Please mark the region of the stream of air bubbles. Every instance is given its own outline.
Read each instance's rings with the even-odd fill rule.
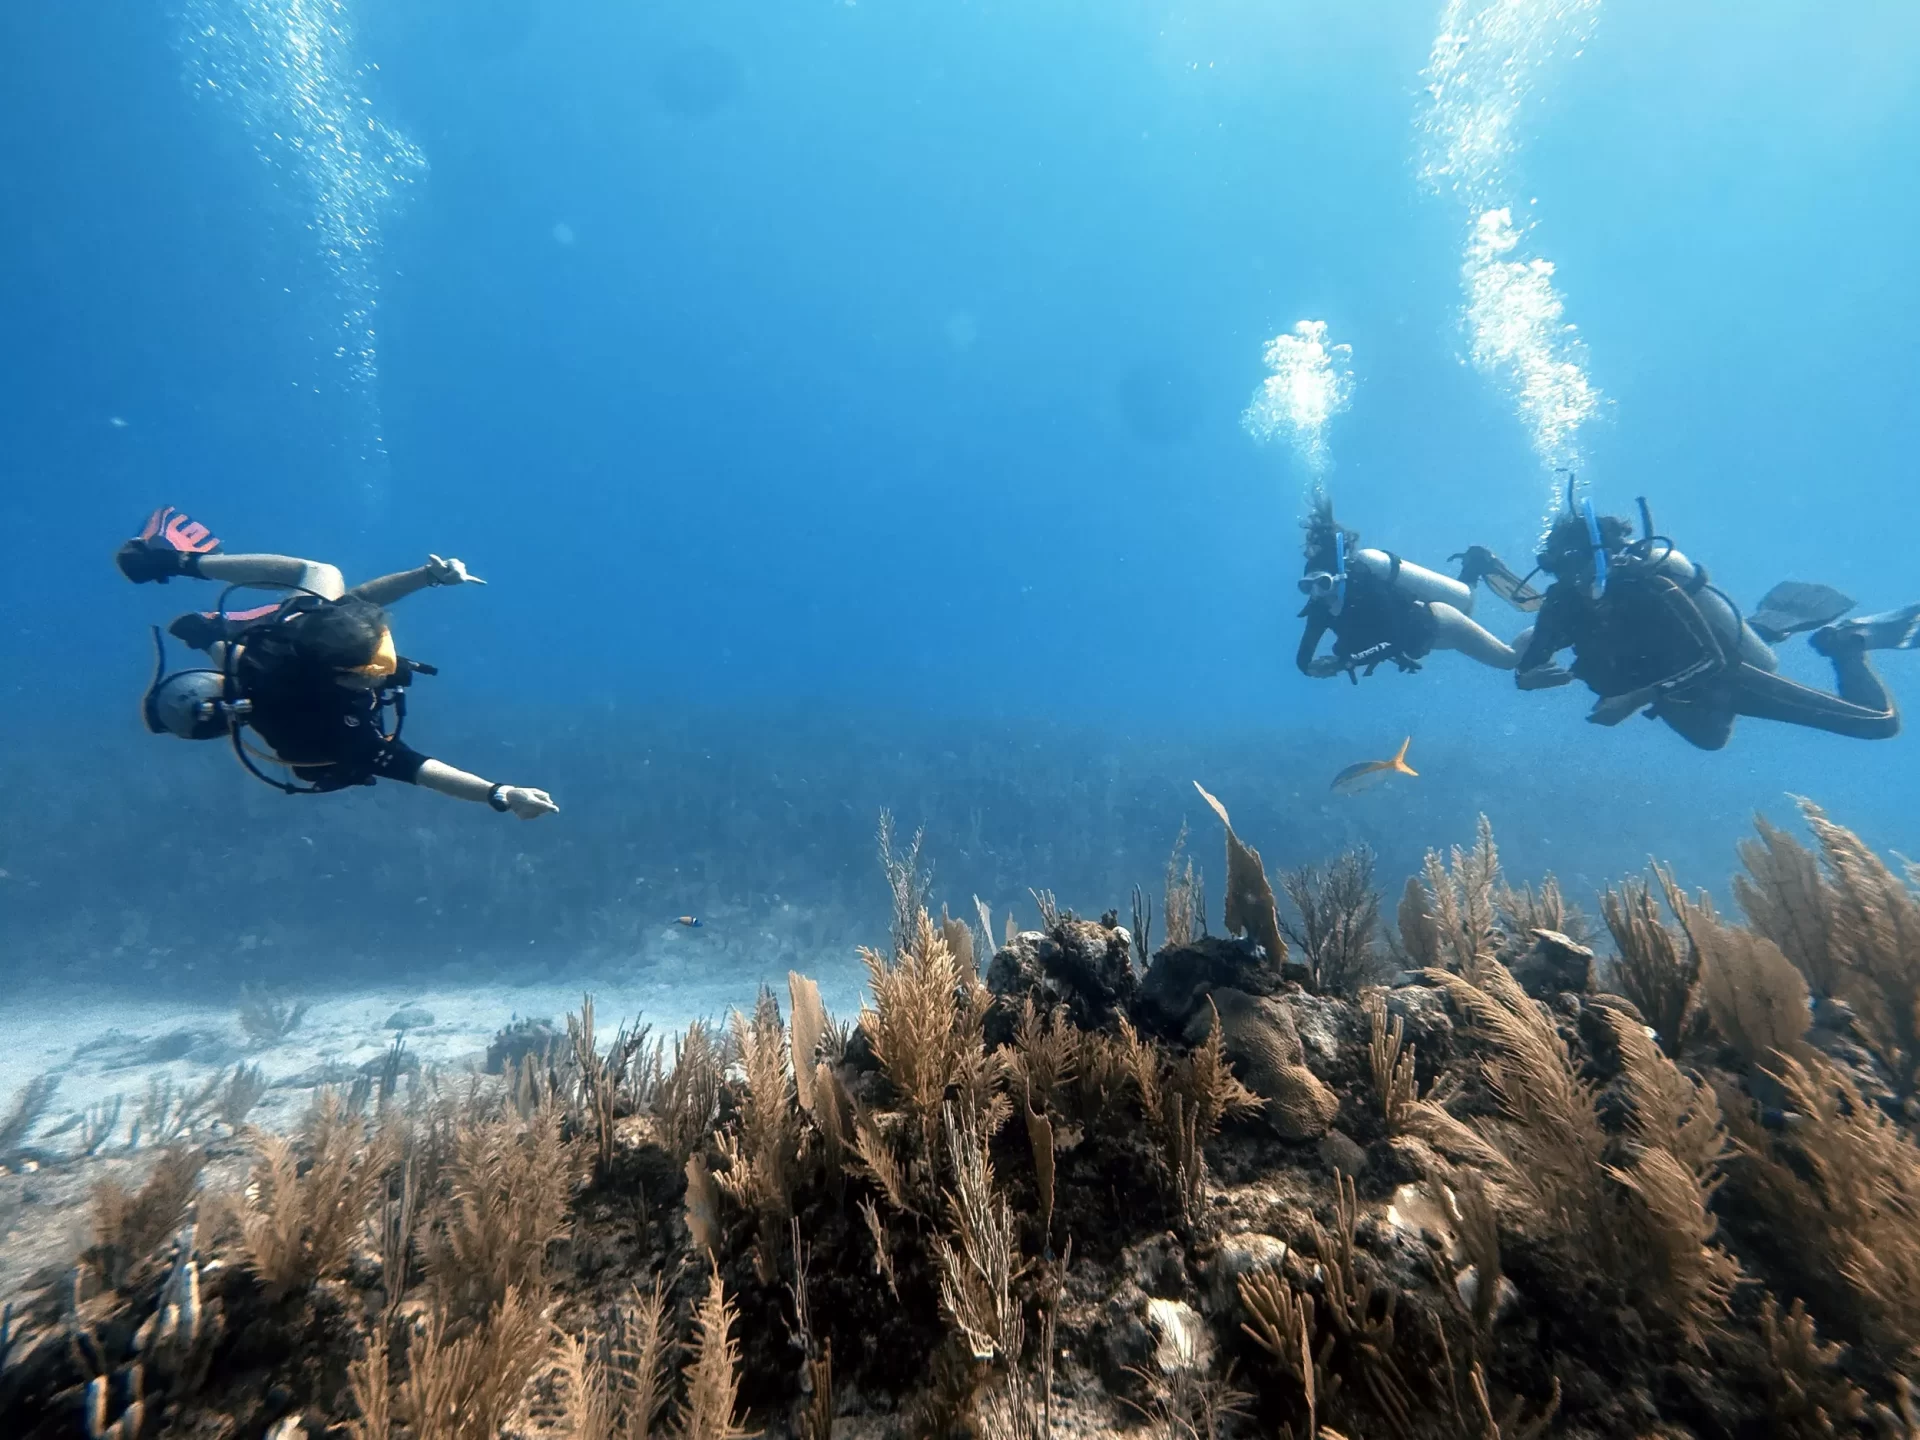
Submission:
[[[356,57],[351,17],[343,0],[187,0],[184,17],[183,48],[189,81],[196,90],[228,102],[277,184],[291,191],[311,233],[330,286],[317,322],[323,363],[332,367],[334,383],[359,411],[350,445],[362,467],[368,499],[378,502],[384,485],[385,452],[378,387],[378,316],[382,271],[381,248],[383,220],[426,163],[422,152],[375,117],[367,90],[367,69]]]
[[[1302,319],[1291,330],[1268,341],[1263,357],[1269,372],[1241,417],[1243,428],[1261,444],[1283,439],[1289,441],[1306,475],[1309,491],[1317,487],[1332,465],[1326,431],[1332,419],[1349,407],[1353,388],[1352,351],[1347,344],[1329,344],[1327,322]]]
[[[1578,468],[1580,431],[1600,405],[1600,394],[1589,378],[1585,347],[1566,316],[1553,262],[1533,250],[1530,223],[1517,223],[1515,164],[1521,145],[1520,116],[1547,66],[1561,51],[1578,54],[1596,25],[1601,0],[1447,0],[1424,76],[1428,99],[1419,119],[1421,179],[1431,190],[1458,200],[1464,212],[1463,313],[1471,362],[1506,391],[1540,461],[1549,470]]]

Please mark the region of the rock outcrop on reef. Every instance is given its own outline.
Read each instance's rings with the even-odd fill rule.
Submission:
[[[1207,938],[1191,893],[1169,897],[1182,925],[1138,975],[1130,931],[1061,914],[985,956],[985,937],[920,905],[911,868],[892,867],[900,932],[890,952],[866,954],[871,999],[853,1026],[835,1023],[804,976],[718,1030],[596,1035],[591,1004],[558,1029],[504,1032],[499,1080],[394,1074],[379,1094],[322,1092],[303,1136],[249,1135],[250,1184],[208,1188],[199,1135],[187,1134],[141,1186],[101,1191],[91,1246],[0,1324],[0,1435],[150,1434],[492,1440],[500,1436],[1157,1436],[1578,1437],[1913,1435],[1920,1426],[1907,1378],[1920,1364],[1920,900],[1855,838],[1810,808],[1818,854],[1771,828],[1748,853],[1738,926],[1661,875],[1604,897],[1616,956],[1596,958],[1585,921],[1557,892],[1504,888],[1491,838],[1429,866],[1400,904],[1389,984],[1315,994],[1293,962],[1252,848],[1229,838],[1233,936]]]

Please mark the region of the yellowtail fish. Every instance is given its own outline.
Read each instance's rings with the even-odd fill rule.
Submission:
[[[1330,787],[1336,793],[1353,794],[1370,788],[1395,775],[1416,776],[1420,773],[1407,765],[1405,760],[1410,744],[1409,736],[1392,759],[1361,762],[1348,766],[1335,776]]]
[[[703,922],[697,917],[690,915],[684,915],[675,918],[675,923],[683,927],[692,928],[700,928]]]

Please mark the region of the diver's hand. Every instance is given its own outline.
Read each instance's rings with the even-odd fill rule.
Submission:
[[[1309,662],[1306,673],[1313,678],[1330,678],[1341,674],[1346,668],[1346,663],[1337,657],[1329,655],[1316,657]]]
[[[1515,681],[1517,688],[1528,691],[1559,687],[1570,683],[1573,677],[1566,669],[1555,663],[1550,662],[1516,672]]]
[[[510,812],[524,820],[530,820],[558,812],[559,808],[546,791],[533,788],[513,786],[503,786],[499,796]]]
[[[1604,698],[1595,705],[1587,717],[1589,723],[1606,726],[1617,725],[1637,712],[1653,700],[1655,693],[1651,688],[1643,688],[1620,695]]]
[[[443,558],[437,555],[430,555],[426,568],[434,586],[449,586],[467,584],[486,585],[485,580],[469,572],[464,562],[457,558]]]

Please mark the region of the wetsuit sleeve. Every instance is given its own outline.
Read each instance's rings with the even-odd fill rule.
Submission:
[[[414,569],[383,576],[361,583],[348,592],[350,596],[383,606],[390,605],[425,588],[431,588],[437,583],[431,566],[421,566]]]
[[[1556,655],[1570,643],[1562,617],[1563,593],[1551,587],[1540,606],[1530,641],[1516,663],[1516,674],[1550,664]]]
[[[1310,612],[1296,656],[1296,665],[1302,674],[1311,674],[1310,666],[1318,649],[1321,640],[1329,628],[1323,619]]]
[[[372,773],[382,778],[417,785],[420,772],[429,757],[396,740],[382,746],[372,765]]]

